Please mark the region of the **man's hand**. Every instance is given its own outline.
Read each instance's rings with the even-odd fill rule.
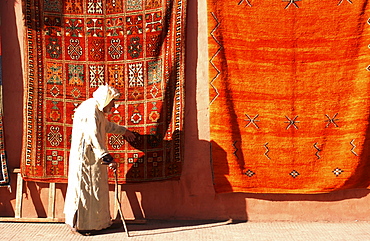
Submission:
[[[106,154],[106,155],[102,157],[102,164],[107,164],[111,163],[114,159],[110,154]]]
[[[111,170],[116,171],[117,165],[117,163],[115,162],[113,157],[109,154],[105,155],[102,159],[101,164],[104,165],[108,165]]]
[[[126,139],[128,142],[132,142],[134,141],[136,137],[133,133],[134,132],[132,132],[128,130],[127,129],[124,135]]]
[[[113,157],[109,154],[105,155],[102,159],[102,160],[101,164],[104,165],[108,165],[111,170],[116,171],[117,165],[117,163],[115,162]]]
[[[114,161],[109,164],[109,168],[114,171],[116,171],[117,167],[117,163]]]

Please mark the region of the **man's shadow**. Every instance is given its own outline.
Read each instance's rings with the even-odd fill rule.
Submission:
[[[122,202],[122,206],[129,205],[135,220],[125,220],[129,231],[159,230],[167,228],[181,227],[180,231],[200,229],[218,226],[235,224],[241,222],[245,222],[249,219],[246,210],[246,204],[245,194],[239,193],[215,193],[214,188],[206,189],[204,187],[212,187],[213,183],[212,173],[213,174],[211,162],[203,162],[198,165],[194,165],[191,160],[183,164],[181,179],[174,182],[182,182],[186,185],[174,185],[180,189],[176,190],[166,188],[166,184],[164,188],[159,188],[154,191],[143,187],[142,183],[136,188],[132,185],[125,190],[125,185],[136,184],[140,182],[127,180],[121,189],[125,192],[128,203]],[[146,220],[144,211],[153,208],[153,201],[150,197],[154,195],[162,199],[169,204],[168,209],[173,208],[175,212],[179,207],[176,202],[171,196],[174,191],[182,195],[194,192],[207,193],[203,195],[195,194],[189,194],[190,196],[195,195],[201,196],[198,202],[209,203],[208,209],[213,210],[222,209],[223,217],[218,219],[194,220],[170,220],[154,221],[150,219]],[[231,185],[226,178],[229,169],[226,161],[227,153],[216,143],[197,139],[195,140],[196,145],[214,149],[218,149],[219,156],[223,161],[222,168],[224,177],[223,182],[227,190],[232,190]],[[160,141],[156,135],[142,135],[135,132],[136,140],[129,143],[134,148],[144,153],[143,158],[146,158],[146,148],[153,142]],[[192,190],[184,189],[189,182],[197,178],[196,173],[202,172],[206,177],[199,180],[209,183],[193,187],[188,188],[197,190]],[[192,205],[185,200],[181,200],[183,209],[188,209],[192,212]],[[135,167],[130,167],[127,172],[127,176],[136,175]],[[121,219],[120,213],[116,213],[116,221]],[[182,135],[182,132],[174,132],[174,135]],[[163,141],[171,146],[172,141]],[[109,232],[122,232],[122,230],[106,231]],[[136,194],[140,192],[140,197]],[[174,201],[174,205],[169,205]],[[162,231],[155,231],[160,233]]]
[[[175,142],[183,142],[183,131],[174,131],[172,137],[168,140],[163,140],[163,136],[156,134],[140,134],[137,132],[133,132],[135,136],[135,140],[131,142],[127,141],[131,147],[131,149],[135,149],[135,154],[138,156],[134,161],[133,158],[127,160],[129,167],[125,174],[125,184],[137,184],[149,181],[179,180],[182,170],[182,164],[183,160],[179,159],[181,154],[178,154],[180,150],[176,150],[176,146]],[[137,195],[137,192],[130,189],[125,190],[123,185],[123,190],[125,193],[132,211],[135,220],[141,220],[145,219],[145,213]],[[142,198],[146,194],[140,193]]]
[[[142,212],[155,206],[155,198],[158,202],[166,202],[166,209],[173,209],[174,213],[189,209],[190,213],[199,210],[192,205],[204,206],[211,214],[206,216],[212,216],[212,212],[219,213],[221,208],[226,217],[247,220],[246,201],[242,195],[233,193],[216,194],[213,185],[210,151],[211,145],[210,141],[199,139],[199,126],[203,119],[198,118],[199,107],[198,90],[196,86],[200,85],[199,81],[197,60],[199,57],[198,40],[198,2],[190,1],[187,6],[186,41],[186,46],[191,46],[186,52],[185,64],[186,68],[185,105],[184,112],[183,126],[178,126],[179,130],[171,129],[172,133],[169,137],[167,131],[173,120],[177,106],[175,102],[177,98],[176,91],[178,87],[176,80],[179,74],[179,69],[172,65],[169,71],[162,97],[165,102],[158,111],[161,116],[156,123],[163,123],[154,131],[150,133],[135,133],[136,140],[130,143],[129,152],[136,152],[136,165],[132,160],[127,160],[129,167],[126,172],[126,182],[129,186],[122,185],[135,218],[139,219],[146,216]],[[158,174],[168,173],[168,179],[164,179],[163,188],[161,184],[149,184],[148,186],[159,187],[155,191],[147,189],[146,183],[140,182],[138,170],[144,164],[151,168],[146,169],[146,175],[154,180]],[[165,162],[173,165],[165,167],[162,173],[158,173],[155,165],[164,165],[164,160],[155,163],[154,150],[162,149],[166,152],[164,156],[169,157]],[[175,12],[175,2],[171,2],[168,6],[164,19],[172,19]],[[226,165],[226,153],[222,148],[218,148],[223,164]],[[162,39],[165,39],[169,26],[167,22],[164,27]],[[183,161],[172,160],[179,151]],[[180,150],[176,150],[177,140],[181,140]],[[243,159],[240,155],[239,166],[243,166]],[[175,200],[177,194],[181,196],[181,200]],[[212,148],[217,148],[217,143],[212,143]],[[171,175],[178,180],[171,182]],[[160,49],[165,42],[160,42],[159,49]],[[136,196],[138,191],[142,197]],[[239,132],[233,138],[238,138]],[[134,187],[131,183],[138,183]],[[176,218],[178,214],[173,214]],[[180,207],[179,202],[183,203]],[[231,189],[230,185],[227,189]]]

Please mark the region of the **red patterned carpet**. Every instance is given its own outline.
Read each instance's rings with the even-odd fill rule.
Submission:
[[[24,145],[21,169],[25,180],[48,182],[66,182],[68,161],[73,114],[75,109],[81,102],[90,97],[99,85],[109,83],[122,93],[109,119],[138,133],[138,141],[130,146],[121,135],[109,135],[107,145],[118,164],[119,183],[160,180],[179,177],[181,173],[183,136],[182,132],[184,100],[184,30],[186,1],[170,1],[150,0],[146,1],[100,0],[56,0],[48,1],[26,0],[24,6],[25,13],[27,66],[25,81]]]
[[[9,173],[7,160],[5,148],[4,137],[3,115],[3,111],[2,86],[3,81],[2,80],[2,51],[1,30],[1,20],[0,22],[0,186],[5,185],[9,185],[10,183],[10,177]]]

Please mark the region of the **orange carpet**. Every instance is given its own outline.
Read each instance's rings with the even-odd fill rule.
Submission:
[[[268,0],[264,1],[248,0],[224,1],[208,0],[210,98],[212,155],[214,182],[216,192],[285,193],[324,193],[342,189],[369,188],[370,184],[369,134],[370,52],[370,13],[367,1],[334,0],[328,1],[288,0],[284,1]]]

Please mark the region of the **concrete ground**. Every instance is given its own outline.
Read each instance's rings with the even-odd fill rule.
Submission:
[[[317,240],[334,241],[370,241],[370,222],[348,222],[340,223],[318,222],[243,222],[221,221],[169,221],[149,220],[144,224],[126,224],[129,231],[129,238],[122,228],[107,231],[104,233],[91,236],[84,236],[72,233],[69,228],[62,223],[22,223],[0,222],[0,240],[13,241],[49,241],[53,240],[57,241],[66,240],[100,240],[98,241],[127,240],[136,241],[141,240],[146,241],[189,240],[193,241],[216,240],[228,240],[275,241],[313,241]]]

